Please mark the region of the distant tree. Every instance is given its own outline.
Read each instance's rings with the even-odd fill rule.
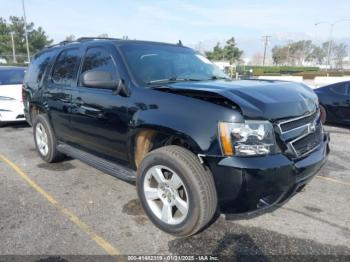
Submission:
[[[213,51],[209,51],[205,52],[205,54],[209,60],[223,60],[224,58],[223,48],[221,48],[220,43],[217,43],[215,47],[214,45]]]
[[[287,61],[288,57],[289,48],[288,46],[278,47],[280,46],[276,46],[272,48],[272,55],[273,63],[276,65],[280,65],[285,64],[289,61]]]
[[[262,65],[263,57],[264,56],[260,53],[255,53],[252,58],[252,59],[249,64],[252,65]]]
[[[343,67],[344,58],[346,57],[348,53],[347,50],[347,45],[343,43],[339,43],[341,44],[334,45],[333,48],[333,54],[335,63],[335,67],[339,69],[342,69]]]
[[[26,60],[26,53],[25,28],[24,20],[22,17],[10,16],[8,23],[4,18],[0,18],[0,56],[8,56],[12,53],[11,33],[13,33],[16,52],[18,56],[17,61],[22,62]],[[32,55],[42,49],[46,46],[52,43],[52,39],[51,41],[42,27],[35,28],[34,23],[30,22],[27,25],[29,48],[31,55]]]
[[[71,35],[66,36],[65,41],[72,41],[76,40],[76,39],[75,35],[71,34]]]
[[[327,48],[326,48],[324,43],[321,47],[317,46],[314,46],[312,51],[310,55],[310,59],[312,59],[315,63],[319,65],[324,63],[325,60],[327,56]]]
[[[108,38],[109,37],[107,33],[103,33],[99,35],[96,37],[104,38]]]
[[[235,62],[240,61],[240,59],[243,53],[244,52],[237,47],[236,48],[236,43],[234,37],[233,37],[226,41],[226,45],[224,48],[224,54],[225,58],[229,60],[230,64],[232,64]]]
[[[223,60],[227,60],[232,64],[238,61],[240,61],[240,59],[243,53],[244,52],[237,47],[236,48],[236,43],[234,38],[233,37],[226,41],[226,45],[222,48],[218,42],[215,47],[214,46],[213,51],[209,51],[205,52],[205,56],[206,55],[208,59],[213,60],[219,60],[217,61]]]

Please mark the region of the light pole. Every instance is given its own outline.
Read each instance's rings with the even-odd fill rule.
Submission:
[[[16,58],[15,49],[14,36],[14,32],[10,32],[11,36],[12,45],[13,59],[13,63],[17,63]]]
[[[28,63],[30,63],[30,53],[29,49],[28,36],[27,28],[26,15],[25,9],[24,0],[22,0],[23,15],[24,19],[24,23],[25,37],[26,41],[27,55]]]
[[[330,67],[330,59],[331,51],[333,43],[333,38],[332,40],[333,34],[333,30],[335,25],[341,22],[350,21],[350,18],[345,18],[338,20],[334,22],[321,22],[315,23],[315,26],[317,26],[321,24],[328,24],[330,26],[329,41],[327,55],[327,59],[326,72],[328,72],[328,68]]]

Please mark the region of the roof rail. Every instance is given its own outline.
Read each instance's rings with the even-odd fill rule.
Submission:
[[[81,37],[76,40],[74,41],[79,42],[93,40],[123,40],[118,38],[101,37],[100,37]]]
[[[48,46],[45,48],[51,48],[59,46],[64,46],[64,45],[76,42],[78,41],[73,41],[65,40],[60,42],[59,43]]]
[[[76,43],[85,41],[96,40],[123,40],[118,38],[100,37],[81,37],[76,40],[71,40],[73,41],[67,40],[66,40],[59,42],[59,43],[48,46],[45,48],[51,48],[59,46],[63,46],[72,43]]]

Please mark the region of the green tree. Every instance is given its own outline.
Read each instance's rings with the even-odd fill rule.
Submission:
[[[215,47],[214,45],[213,51],[209,51],[205,52],[206,55],[208,59],[213,60],[218,60],[216,61],[222,60],[224,59],[224,55],[223,48],[221,48],[220,43],[217,43]]]
[[[288,56],[289,48],[288,46],[278,47],[280,46],[276,46],[272,48],[272,58],[275,65],[280,65],[287,64],[288,62]]]
[[[11,57],[12,52],[11,33],[13,33],[16,53],[17,57],[17,61],[22,62],[26,61],[26,54],[25,27],[24,19],[22,17],[10,16],[8,23],[4,18],[0,18],[0,56]],[[53,40],[50,40],[48,36],[42,27],[35,28],[34,23],[31,22],[27,24],[28,40],[30,53],[32,55],[44,48],[46,46],[52,43]]]
[[[315,45],[310,55],[310,58],[317,64],[323,64],[326,58],[327,54],[327,48],[325,48],[324,44],[320,47]]]
[[[213,51],[209,51],[205,52],[206,55],[208,59],[220,61],[221,60],[227,60],[232,64],[238,61],[240,61],[240,59],[243,53],[244,52],[237,47],[236,48],[236,43],[234,38],[233,37],[226,41],[226,45],[222,48],[218,42],[215,47],[214,46]]]
[[[225,58],[229,60],[230,64],[240,61],[240,59],[243,53],[244,52],[237,47],[236,48],[236,43],[234,37],[233,37],[226,41],[226,45],[223,50]]]

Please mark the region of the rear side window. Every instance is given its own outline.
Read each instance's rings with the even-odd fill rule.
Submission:
[[[23,84],[23,81],[25,69],[23,68],[5,68],[1,69],[0,67],[0,85],[10,85]]]
[[[69,49],[62,52],[61,52],[56,61],[54,65],[54,66],[52,74],[52,79],[55,84],[66,85],[70,85],[75,78],[78,62],[79,64],[79,58],[78,49]]]
[[[39,86],[43,78],[45,72],[52,59],[56,52],[57,51],[53,50],[51,51],[47,51],[43,53],[41,53],[34,57],[34,59],[30,65],[27,72],[26,71],[25,79],[25,83],[31,87],[35,89],[37,89]]]
[[[347,83],[342,83],[335,85],[330,88],[332,91],[333,92],[337,94],[344,95],[348,94],[347,93]]]
[[[85,56],[81,73],[82,74],[87,71],[94,70],[99,71],[110,72],[115,80],[117,77],[117,69],[113,59],[111,55],[108,51],[103,48],[97,47],[92,47],[94,48],[89,48],[86,53]]]

